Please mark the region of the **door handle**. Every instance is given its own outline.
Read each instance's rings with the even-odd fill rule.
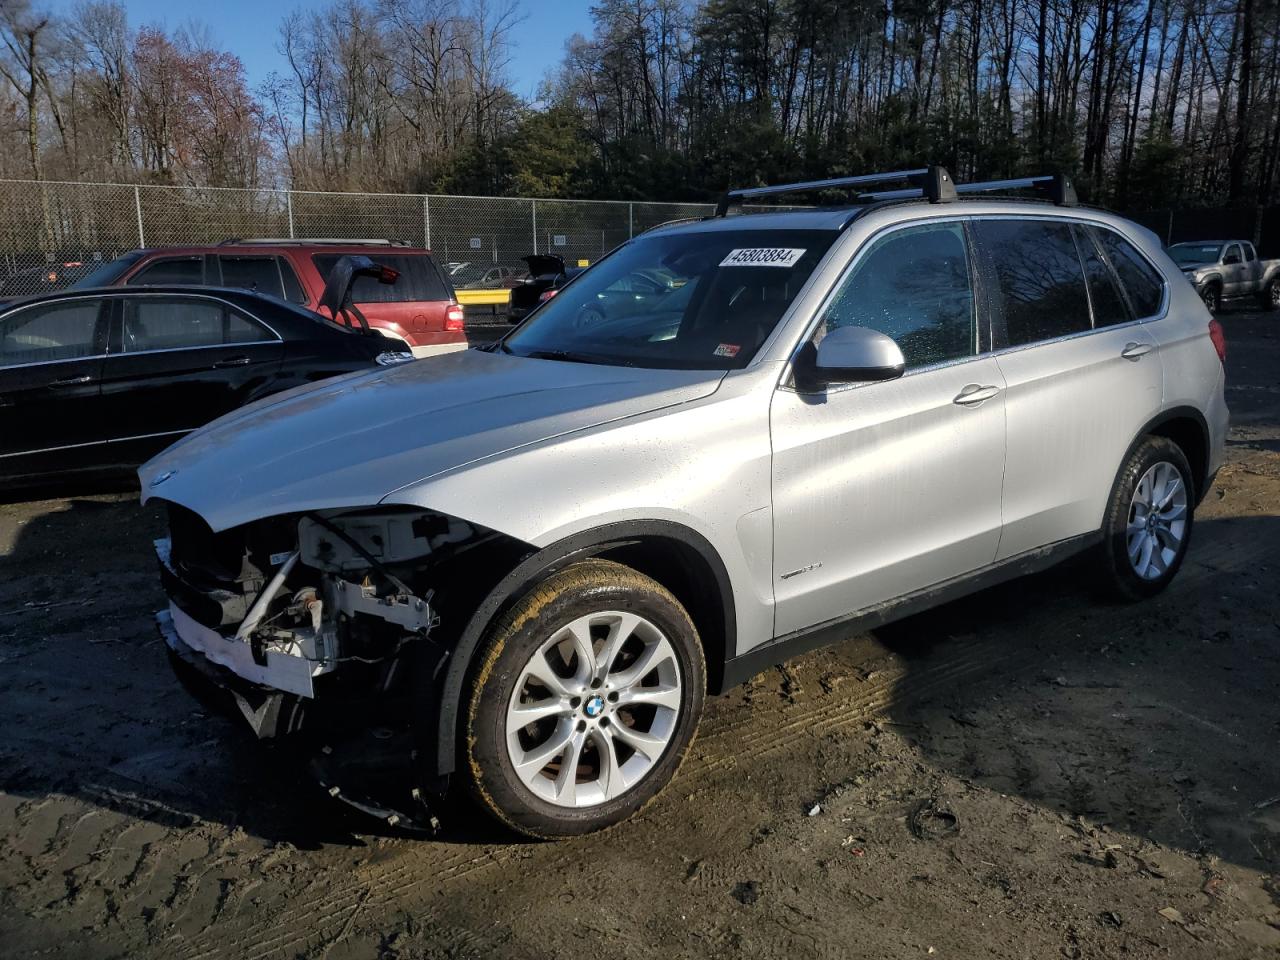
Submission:
[[[92,382],[93,378],[90,374],[53,381],[48,385],[51,387],[66,387],[86,384]]]
[[[979,404],[998,395],[1000,391],[999,387],[992,385],[969,384],[962,389],[961,393],[954,398],[953,403],[970,406]]]
[[[1126,344],[1120,355],[1126,359],[1136,361],[1148,353],[1153,349],[1152,345],[1143,343],[1131,342]]]
[[[222,368],[247,365],[251,362],[249,357],[243,356],[216,361],[213,368]]]

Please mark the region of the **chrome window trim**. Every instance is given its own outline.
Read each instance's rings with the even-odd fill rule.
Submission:
[[[873,245],[886,235],[904,229],[926,225],[957,222],[961,225],[981,220],[1023,220],[1074,223],[1112,232],[1126,242],[1161,280],[1161,306],[1155,314],[1130,320],[1126,323],[1097,327],[1027,344],[1004,347],[908,370],[897,380],[987,357],[994,357],[1160,320],[1166,318],[1171,302],[1171,293],[1168,277],[1133,241],[1107,223],[1076,212],[1039,213],[1035,212],[968,214],[958,211],[951,211],[944,214],[888,224],[868,236],[863,242],[828,291],[792,349],[784,365],[778,388],[798,393],[794,386],[792,373],[799,350],[812,338],[821,319],[838,292]],[[839,393],[874,385],[874,383],[830,385],[826,393]],[[978,293],[975,288],[975,307]],[[1114,264],[1107,264],[1114,271]],[[1091,324],[1093,318],[1090,305]]]
[[[7,365],[0,363],[0,371],[55,364],[71,363],[112,357],[144,355],[193,350],[214,349],[260,345],[268,343],[284,343],[284,339],[272,326],[249,311],[223,298],[197,291],[189,293],[138,292],[122,291],[110,293],[93,293],[67,296],[64,300],[105,299],[121,299],[126,302],[141,298],[185,297],[219,303],[246,316],[270,332],[275,340],[241,341],[224,344],[214,344],[188,347],[164,348],[127,352],[122,350],[114,353],[109,350],[105,352],[82,357]],[[22,311],[65,301],[60,300],[23,305],[0,315],[0,322]]]
[[[22,456],[28,456],[74,449],[78,449],[114,443],[118,443],[191,433],[194,428],[190,428],[139,435],[55,446],[46,448],[38,448],[0,454],[0,460]]]

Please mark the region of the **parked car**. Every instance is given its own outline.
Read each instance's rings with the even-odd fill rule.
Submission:
[[[260,736],[307,726],[393,751],[361,730],[407,731],[396,755],[415,766],[423,797],[453,781],[504,824],[531,836],[560,837],[599,829],[636,813],[673,776],[694,734],[706,694],[725,691],[785,658],[1090,550],[1097,575],[1117,597],[1139,601],[1168,587],[1186,556],[1196,507],[1221,464],[1226,426],[1223,333],[1150,232],[1110,213],[1079,207],[1063,178],[954,186],[944,170],[928,168],[922,186],[869,194],[853,206],[731,215],[738,201],[814,185],[734,191],[716,216],[639,235],[581,275],[493,346],[295,392],[194,433],[140,469],[144,498],[168,506],[171,534],[157,546],[170,603],[157,620],[177,663],[240,697]],[[621,279],[656,271],[691,291],[674,331],[667,310],[584,325],[579,315]],[[980,196],[1018,184],[1049,191],[1053,205]],[[901,172],[822,184],[856,190],[901,179]]]
[[[377,240],[262,239],[229,241],[215,246],[169,247],[131,251],[83,279],[76,287],[194,284],[252,289],[314,310],[322,310],[320,298],[333,265],[344,255],[372,255],[401,276],[394,286],[381,285],[373,278],[358,278],[353,296],[372,328],[384,336],[405,341],[417,358],[466,348],[463,309],[458,303],[451,282],[427,250]]]
[[[161,285],[152,287],[69,290],[14,302],[0,309],[0,485],[10,489],[84,473],[131,469],[184,434],[254,400],[323,378],[412,359],[405,346],[364,330],[347,298],[353,280],[383,277],[382,269],[364,257],[346,257],[332,273],[336,281],[324,295],[336,314],[351,319],[344,327],[304,308],[242,289]]]
[[[462,264],[449,274],[455,289],[509,289],[521,283],[524,277],[524,271],[510,266],[488,263]]]
[[[17,298],[55,291],[70,285],[82,279],[95,269],[96,264],[77,261],[58,262],[16,271],[5,278],[0,284],[0,302],[5,302]]]
[[[1280,260],[1263,260],[1259,258],[1252,243],[1238,240],[1182,242],[1168,248],[1169,255],[1196,289],[1209,310],[1216,313],[1225,302],[1251,300],[1264,310],[1280,309]]]
[[[523,282],[513,287],[509,304],[508,319],[513,324],[521,321],[541,303],[553,296],[567,283],[587,268],[566,267],[562,256],[549,254],[537,254],[523,258],[529,269],[529,275]]]

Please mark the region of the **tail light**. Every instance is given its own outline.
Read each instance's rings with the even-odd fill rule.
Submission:
[[[545,291],[540,294],[538,299],[540,303],[548,301],[558,293],[558,289],[553,288]]]
[[[1224,329],[1220,323],[1216,318],[1212,318],[1209,323],[1209,335],[1214,347],[1221,362],[1225,365],[1226,354],[1227,350]]]
[[[452,303],[447,306],[444,328],[445,332],[462,332],[464,329],[464,309],[460,304]]]

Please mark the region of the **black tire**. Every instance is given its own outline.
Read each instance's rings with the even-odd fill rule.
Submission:
[[[559,838],[595,832],[630,818],[654,798],[676,772],[696,731],[705,695],[705,664],[698,633],[683,606],[661,585],[627,566],[593,558],[554,573],[533,588],[490,628],[478,656],[470,687],[460,768],[475,799],[498,820],[519,833],[536,838]],[[622,611],[637,614],[660,631],[674,652],[682,691],[679,707],[670,711],[675,721],[664,750],[640,780],[617,796],[592,806],[568,807],[554,804],[533,792],[519,777],[507,746],[507,710],[525,667],[555,632],[583,616],[601,611]],[[614,713],[615,724],[623,721],[621,713]]]
[[[1189,463],[1182,449],[1169,438],[1147,435],[1131,450],[1115,481],[1104,518],[1100,570],[1102,586],[1114,598],[1127,601],[1141,600],[1156,595],[1167,587],[1179,570],[1191,541],[1197,490]],[[1132,505],[1138,485],[1148,471],[1162,463],[1172,465],[1179,475],[1185,495],[1184,523],[1176,551],[1159,575],[1143,577],[1139,573],[1130,557],[1129,523],[1137,517]]]
[[[1259,308],[1264,311],[1272,311],[1280,309],[1280,279],[1272,279],[1263,289],[1259,295]]]
[[[1201,299],[1211,314],[1217,314],[1221,309],[1222,303],[1221,299],[1222,295],[1222,289],[1220,284],[1216,282],[1210,282],[1201,292]]]

